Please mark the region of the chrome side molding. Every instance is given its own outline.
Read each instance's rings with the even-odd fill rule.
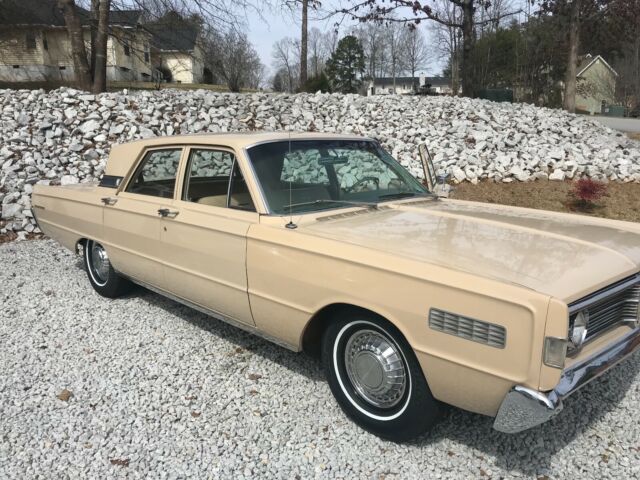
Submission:
[[[167,292],[150,284],[143,282],[131,277],[118,272],[122,276],[136,284],[176,302],[198,311],[223,322],[269,341],[294,352],[298,352],[301,350],[296,346],[292,345],[263,332],[254,326],[246,324],[213,310],[201,306],[183,298]]]

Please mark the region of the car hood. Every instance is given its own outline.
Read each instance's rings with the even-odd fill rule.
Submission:
[[[397,203],[377,211],[364,211],[359,215],[331,215],[304,226],[304,230],[319,236],[347,242],[361,246],[522,286],[570,302],[638,271],[640,264],[640,227],[635,224],[519,208],[450,200],[438,201],[428,199],[404,203]]]

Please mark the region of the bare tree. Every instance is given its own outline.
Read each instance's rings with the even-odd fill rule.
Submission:
[[[389,60],[388,64],[393,83],[393,93],[396,93],[396,78],[399,72],[403,71],[406,66],[406,49],[405,40],[408,33],[408,28],[396,23],[389,23],[386,28],[387,32],[386,39]]]
[[[84,33],[76,5],[74,0],[58,0],[58,4],[62,11],[65,21],[69,38],[77,83],[80,88],[87,90],[91,90],[92,81],[90,68],[84,40]]]
[[[461,32],[459,28],[453,25],[461,24],[462,18],[462,13],[459,6],[448,0],[436,0],[434,8],[434,12],[446,21],[442,23],[432,22],[432,28],[435,39],[436,48],[440,55],[449,59],[451,72],[451,87],[454,95],[458,95],[460,84],[460,68]]]
[[[111,7],[110,0],[97,0],[98,14],[98,19],[97,32],[94,46],[92,49],[92,54],[95,58],[95,63],[93,69],[93,86],[92,90],[97,93],[106,91],[107,63],[107,50],[109,30],[109,14]]]
[[[404,41],[405,47],[405,62],[407,70],[411,73],[411,77],[415,80],[416,70],[425,69],[430,58],[430,53],[425,41],[423,34],[416,28],[411,29],[406,29],[404,33],[405,37]]]
[[[258,88],[263,74],[264,68],[260,61],[259,56],[244,33],[240,33],[234,30],[230,30],[218,38],[217,45],[211,43],[209,48],[217,50],[217,57],[214,64],[215,73],[225,80],[230,91],[238,92],[245,87]]]
[[[287,91],[294,92],[298,87],[298,72],[300,67],[298,61],[298,56],[296,55],[299,50],[299,44],[294,40],[288,37],[285,37],[274,44],[272,53],[273,65],[277,71],[281,71],[286,72],[285,82]]]
[[[363,49],[366,61],[365,65],[365,76],[374,81],[385,68],[384,64],[386,44],[386,33],[384,25],[376,23],[367,23],[359,26],[353,29],[353,33],[358,39]]]
[[[341,14],[362,22],[371,22],[378,23],[387,21],[405,23],[415,26],[419,25],[422,21],[429,20],[449,26],[459,28],[462,33],[462,60],[461,64],[462,92],[464,96],[474,96],[476,84],[471,66],[471,58],[475,43],[476,12],[477,8],[487,8],[490,4],[491,0],[448,0],[460,8],[462,13],[461,22],[452,22],[439,17],[430,4],[413,0],[351,0],[347,7],[338,8],[333,14]],[[518,12],[506,12],[504,16],[512,15]],[[486,21],[494,21],[498,19],[489,19]],[[400,15],[401,11],[405,15]]]
[[[308,41],[309,57],[311,73],[315,78],[325,69],[326,62],[335,48],[331,48],[332,40],[336,36],[331,32],[327,32],[325,33],[316,27],[314,27],[309,30]]]

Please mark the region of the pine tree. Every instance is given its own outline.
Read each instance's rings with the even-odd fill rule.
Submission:
[[[363,49],[359,41],[355,36],[349,35],[340,40],[336,49],[327,63],[327,72],[333,91],[344,93],[357,93],[362,82],[360,78],[365,66],[365,59]]]

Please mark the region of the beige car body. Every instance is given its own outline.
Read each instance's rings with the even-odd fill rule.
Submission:
[[[544,337],[567,338],[569,304],[617,281],[636,275],[640,269],[640,226],[632,223],[455,200],[412,199],[384,202],[378,211],[356,207],[293,216],[297,229],[284,228],[290,218],[270,215],[246,154],[246,148],[255,143],[287,139],[289,135],[275,134],[229,134],[157,138],[113,146],[104,174],[125,178],[116,189],[87,184],[62,187],[36,185],[33,197],[34,213],[43,232],[75,252],[83,239],[93,239],[105,246],[114,269],[135,281],[297,351],[316,346],[323,322],[330,321],[332,309],[349,304],[374,312],[397,326],[414,350],[435,399],[470,411],[495,416],[508,393],[518,384],[534,391],[549,392],[559,384],[563,370],[543,364]],[[176,190],[181,191],[190,146],[224,149],[234,153],[249,187],[257,213],[170,199],[124,193],[123,188],[147,150],[169,146],[184,146]],[[506,346],[497,348],[429,328],[428,315],[432,307],[505,327]],[[577,355],[567,358],[565,369],[588,358],[629,333],[629,324],[619,324],[585,345]],[[156,214],[160,207],[180,212],[175,218],[161,218]],[[338,137],[319,134],[293,134],[292,139]]]

